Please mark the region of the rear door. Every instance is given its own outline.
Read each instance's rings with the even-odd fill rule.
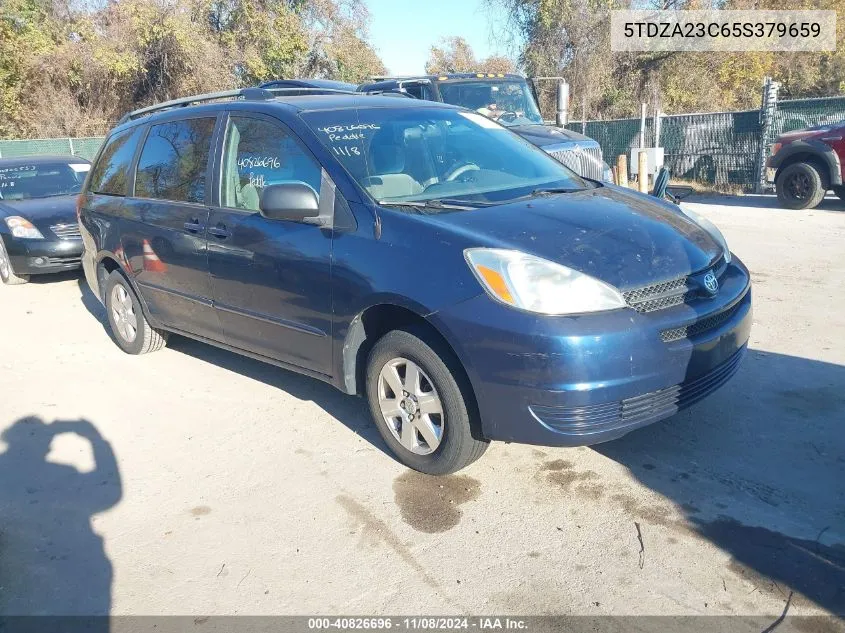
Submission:
[[[220,339],[220,325],[212,305],[207,253],[206,229],[210,210],[206,204],[210,183],[208,176],[211,162],[211,146],[216,124],[216,117],[202,116],[167,121],[150,125],[138,159],[134,183],[134,196],[127,200],[131,221],[124,232],[122,245],[139,287],[152,314],[166,326],[214,339]]]
[[[323,182],[320,164],[291,132],[276,119],[255,114],[232,112],[227,122],[221,153],[219,200],[210,213],[208,253],[214,300],[227,342],[238,347],[319,373],[329,374],[331,370],[331,267],[332,229],[306,223],[266,219],[259,211],[261,193],[266,186],[289,182],[305,183],[320,195]],[[335,199],[328,193],[321,202],[322,207]]]

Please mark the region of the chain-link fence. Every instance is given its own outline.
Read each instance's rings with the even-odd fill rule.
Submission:
[[[691,180],[717,186],[733,185],[751,189],[757,182],[759,171],[758,159],[761,149],[767,149],[781,133],[813,126],[845,121],[845,96],[822,98],[778,101],[764,140],[761,110],[662,116],[659,144],[664,148],[665,164],[674,178]],[[566,127],[593,137],[601,146],[606,160],[612,163],[619,154],[630,156],[630,150],[639,144],[640,118],[601,121],[572,122]],[[647,118],[645,131],[646,145],[650,146],[654,139],[654,118]]]
[[[102,144],[103,137],[87,137],[85,138],[64,138],[17,140],[0,140],[0,158],[9,158],[34,155],[73,155],[92,160]]]

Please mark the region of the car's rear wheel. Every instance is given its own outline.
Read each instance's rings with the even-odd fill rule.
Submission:
[[[377,342],[370,353],[367,370],[367,395],[372,415],[382,437],[400,462],[415,470],[432,475],[444,475],[458,471],[478,459],[490,443],[473,435],[474,409],[471,391],[452,354],[439,342],[419,328],[390,331]]]
[[[5,248],[2,238],[0,238],[0,280],[7,285],[18,285],[27,283],[29,280],[29,275],[16,275],[12,267],[10,258]]]
[[[145,318],[139,301],[125,277],[118,271],[114,271],[107,277],[104,289],[105,302],[108,319],[113,338],[119,347],[127,353],[135,355],[143,354],[158,350],[166,345],[167,333],[152,327]]]
[[[808,163],[795,163],[785,167],[777,177],[776,186],[778,199],[784,207],[792,209],[811,209],[817,206],[824,197],[826,191],[821,176],[815,166]]]

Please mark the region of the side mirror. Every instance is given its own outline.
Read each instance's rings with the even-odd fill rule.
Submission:
[[[316,194],[311,187],[303,183],[285,183],[266,186],[261,194],[260,203],[260,212],[263,217],[274,220],[302,221],[319,216],[319,202]]]
[[[561,80],[557,85],[556,94],[556,125],[559,127],[563,127],[568,124],[569,112],[569,85],[565,80]]]

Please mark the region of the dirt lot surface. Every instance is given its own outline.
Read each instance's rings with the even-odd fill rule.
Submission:
[[[173,338],[167,349],[141,358],[125,355],[108,339],[102,309],[76,274],[0,289],[0,531],[0,613],[224,614],[448,614],[452,613],[663,614],[781,614],[791,591],[790,614],[845,613],[845,205],[832,198],[810,213],[777,210],[771,197],[699,199],[689,205],[714,220],[754,274],[755,320],[750,350],[738,375],[714,396],[667,421],[593,448],[560,449],[494,444],[483,459],[459,475],[438,479],[409,472],[387,455],[362,402],[321,383],[186,339]]]

